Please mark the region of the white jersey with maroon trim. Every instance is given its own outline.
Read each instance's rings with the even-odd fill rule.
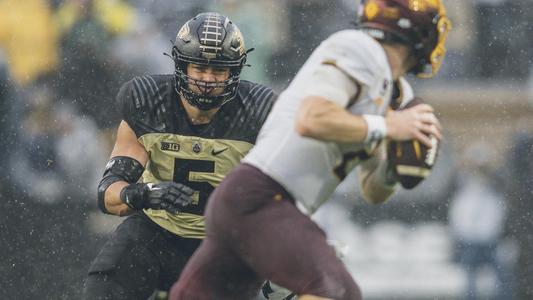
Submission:
[[[361,143],[353,143],[345,144],[321,141],[299,135],[295,130],[296,114],[304,98],[311,95],[321,96],[344,107],[355,115],[370,114],[385,115],[391,98],[393,84],[390,67],[384,50],[378,42],[366,34],[356,30],[344,30],[334,34],[323,42],[312,54],[286,90],[280,95],[260,133],[255,146],[243,161],[258,168],[281,184],[295,198],[299,207],[307,213],[312,213],[327,200],[338,185],[351,170],[363,159],[368,157],[377,146],[376,142],[367,144]]]

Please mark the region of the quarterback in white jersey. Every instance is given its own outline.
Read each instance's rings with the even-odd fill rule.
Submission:
[[[308,216],[322,204],[349,172],[359,165],[361,189],[366,199],[374,203],[383,202],[394,192],[397,180],[390,170],[380,143],[385,139],[400,141],[414,139],[431,148],[430,134],[441,139],[440,125],[430,105],[422,104],[398,111],[388,110],[394,83],[410,90],[401,77],[408,72],[423,76],[436,74],[445,52],[444,43],[450,26],[441,0],[370,0],[365,3],[359,28],[335,33],[316,49],[289,86],[280,96],[258,137],[255,148],[245,158],[243,163],[230,172],[211,195],[206,210],[206,238],[190,260],[171,291],[170,300],[188,299],[252,299],[266,279],[292,291],[303,299],[362,300],[360,289],[327,242],[325,234]]]
[[[393,84],[393,78],[386,54],[380,43],[362,31],[346,30],[334,34],[317,48],[296,76],[288,88],[281,94],[260,133],[256,145],[243,161],[256,167],[274,179],[290,192],[306,213],[313,213],[332,193],[336,187],[353,168],[363,160],[370,158],[380,143],[379,134],[375,137],[369,136],[365,140],[340,142],[325,141],[313,138],[313,133],[301,135],[305,129],[294,130],[302,119],[297,116],[303,101],[312,97],[320,97],[346,109],[352,115],[384,116],[388,110]],[[413,93],[407,81],[401,79],[402,98],[411,99]]]

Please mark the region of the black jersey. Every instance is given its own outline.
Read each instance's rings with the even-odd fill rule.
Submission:
[[[172,214],[162,210],[145,210],[146,214],[155,222],[164,228],[178,235],[189,238],[204,238],[204,221],[203,214],[209,195],[231,169],[236,166],[252,147],[263,124],[274,102],[276,95],[270,88],[247,81],[241,81],[235,98],[221,107],[209,124],[198,126],[191,123],[175,89],[174,79],[172,75],[153,75],[149,76],[136,77],[123,85],[118,94],[117,100],[122,118],[134,131],[139,141],[149,154],[149,161],[141,180],[147,182],[173,181],[185,184],[195,190],[194,202],[178,214]]]

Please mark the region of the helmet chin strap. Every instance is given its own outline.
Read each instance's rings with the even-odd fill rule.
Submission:
[[[212,96],[207,95],[209,94],[198,94],[192,91],[188,90],[181,90],[177,92],[184,100],[188,102],[188,104],[202,111],[206,111],[220,107],[229,100],[224,101],[224,95]]]

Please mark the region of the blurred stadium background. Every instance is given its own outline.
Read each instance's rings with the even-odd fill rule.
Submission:
[[[173,63],[162,52],[169,52],[177,27],[200,11],[217,11],[230,17],[242,30],[248,47],[255,47],[243,78],[271,85],[280,92],[319,42],[337,30],[352,27],[358,1],[348,0],[179,0],[0,0],[0,190],[0,299],[79,299],[84,275],[91,261],[120,218],[99,214],[95,202],[96,186],[111,149],[114,131],[119,120],[114,110],[114,97],[121,83],[138,74],[173,72]],[[445,129],[445,138],[438,162],[431,177],[415,190],[400,193],[386,204],[378,207],[365,204],[358,195],[354,177],[340,187],[333,202],[315,217],[345,251],[345,261],[368,299],[462,299],[467,291],[467,274],[458,255],[460,249],[450,223],[451,208],[466,177],[477,174],[471,161],[479,161],[493,176],[491,193],[498,194],[500,215],[479,213],[476,222],[496,225],[491,234],[497,248],[495,260],[507,273],[505,286],[500,286],[494,269],[483,267],[475,278],[483,299],[533,299],[533,78],[531,58],[533,54],[533,2],[528,0],[444,0],[455,27],[449,37],[447,59],[436,79],[425,82],[411,77],[417,93],[435,107]],[[503,298],[497,294],[503,287],[508,291]]]

